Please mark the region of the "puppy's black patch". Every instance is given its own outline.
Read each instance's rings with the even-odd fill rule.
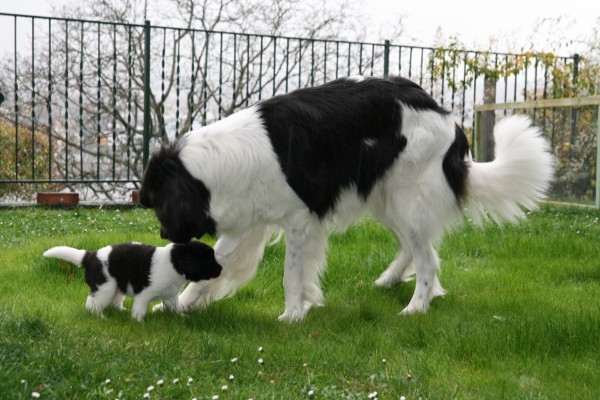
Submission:
[[[213,248],[203,243],[194,241],[184,244],[175,244],[171,251],[171,261],[174,267],[177,272],[184,275],[188,280],[196,282],[202,280],[206,280],[220,276],[222,268],[215,259]]]

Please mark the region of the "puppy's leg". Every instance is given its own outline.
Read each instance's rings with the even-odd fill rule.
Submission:
[[[318,219],[307,213],[291,218],[285,229],[286,235],[286,254],[284,275],[285,311],[279,318],[280,321],[291,322],[303,319],[311,307],[315,305],[322,305],[323,296],[320,284],[320,280],[326,261],[327,235],[326,231]]]
[[[110,279],[103,284],[99,286],[97,290],[89,295],[86,302],[86,308],[92,313],[98,315],[102,318],[104,318],[103,314],[103,310],[112,303],[114,298],[117,291],[117,285],[115,279]]]
[[[118,290],[114,297],[112,303],[113,307],[114,307],[119,310],[125,310],[124,306],[123,308],[123,303],[126,296],[125,294],[119,291]]]
[[[132,307],[132,317],[136,319],[138,322],[142,322],[145,315],[147,311],[149,303],[153,300],[154,297],[144,291],[142,291],[134,296],[134,299]]]

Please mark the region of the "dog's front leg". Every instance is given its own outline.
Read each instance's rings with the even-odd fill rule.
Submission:
[[[294,218],[287,225],[285,229],[286,235],[286,254],[283,287],[285,294],[285,312],[279,317],[279,321],[291,322],[302,320],[312,306],[322,306],[323,297],[320,285],[320,279],[325,263],[327,243],[327,234],[319,220],[313,216],[304,214],[301,218]]]

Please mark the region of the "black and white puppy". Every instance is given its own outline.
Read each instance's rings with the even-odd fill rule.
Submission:
[[[87,251],[64,246],[60,246],[49,249],[43,255],[48,257],[61,259],[85,268],[85,280],[92,292],[87,299],[86,306],[89,311],[100,315],[107,306],[112,305],[119,309],[123,309],[123,302],[126,295],[133,296],[132,316],[138,321],[142,321],[150,301],[157,299],[162,300],[166,308],[176,313],[184,312],[177,295],[187,280],[195,282],[218,277],[222,269],[215,259],[213,249],[204,243],[194,241],[184,244],[170,244],[164,247],[157,247],[136,243],[124,243],[105,247],[97,251]]]
[[[190,284],[179,298],[184,308],[203,305],[232,293],[253,276],[273,227],[283,229],[286,240],[284,280],[285,310],[279,320],[292,321],[304,318],[309,308],[323,303],[320,280],[325,264],[328,233],[331,227],[343,229],[366,213],[378,220],[395,235],[401,248],[396,257],[375,283],[384,288],[406,279],[416,271],[416,289],[403,313],[426,311],[432,298],[444,294],[436,274],[440,264],[433,245],[449,227],[461,222],[465,207],[476,218],[490,216],[495,220],[514,220],[523,214],[521,206],[531,209],[544,197],[553,173],[552,157],[546,141],[526,117],[516,116],[504,119],[495,127],[496,159],[488,164],[472,161],[466,136],[450,114],[439,106],[431,96],[412,81],[396,77],[385,78],[356,77],[339,79],[317,87],[301,89],[265,100],[215,123],[189,133],[154,154],[147,167],[140,192],[141,205],[154,208],[160,222],[162,236],[180,244],[207,233],[218,236],[214,255],[224,268],[222,275],[215,280]]]

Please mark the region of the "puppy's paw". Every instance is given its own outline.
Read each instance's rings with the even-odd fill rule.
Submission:
[[[163,312],[165,309],[165,307],[163,303],[162,302],[157,304],[152,307],[152,312]]]

